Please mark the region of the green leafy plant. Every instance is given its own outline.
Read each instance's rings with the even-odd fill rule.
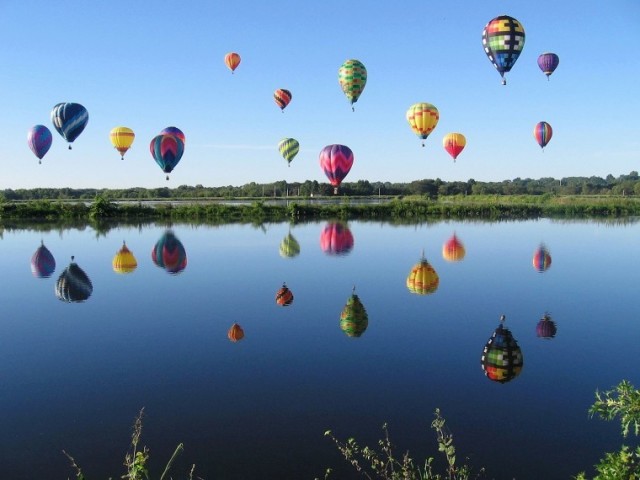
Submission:
[[[384,433],[383,438],[379,440],[377,448],[362,446],[353,438],[343,441],[334,436],[331,431],[325,432],[325,436],[330,437],[346,460],[365,478],[371,480],[375,479],[386,480],[467,480],[471,478],[477,478],[484,472],[482,468],[478,474],[472,476],[472,469],[468,464],[458,465],[456,461],[456,451],[452,435],[445,426],[445,419],[440,415],[440,410],[436,408],[431,427],[436,432],[438,451],[443,453],[447,463],[444,473],[435,472],[434,457],[427,458],[422,466],[417,464],[407,451],[398,457],[394,451],[394,446],[390,440],[387,424],[381,426]],[[331,469],[327,469],[324,478],[326,480],[330,477]]]

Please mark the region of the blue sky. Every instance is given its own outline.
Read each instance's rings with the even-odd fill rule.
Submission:
[[[358,180],[404,182],[420,179],[499,181],[503,179],[626,174],[640,168],[640,63],[637,52],[640,41],[640,3],[636,0],[589,1],[422,0],[352,2],[327,0],[317,2],[285,1],[155,1],[5,0],[0,3],[0,85],[5,113],[0,118],[0,138],[3,148],[0,188],[67,187],[127,188],[190,185],[220,186],[279,181],[325,180],[317,156],[325,144],[342,143],[354,150],[355,162],[345,181]],[[521,21],[526,31],[526,45],[504,86],[482,49],[481,34],[486,22],[504,13]],[[185,154],[168,181],[149,153],[149,141],[166,126],[178,126],[186,135]],[[52,126],[49,111],[59,102],[81,102],[89,112],[89,124],[70,150]],[[353,113],[337,82],[338,67],[348,58],[360,59],[369,71],[367,85]],[[440,121],[423,148],[405,120],[405,111],[415,102],[432,102],[440,111]],[[54,135],[53,145],[40,165],[26,144],[27,130],[36,123],[48,126]],[[122,162],[108,139],[111,128],[123,125],[137,133],[133,145]],[[467,136],[467,146],[455,164],[441,146],[444,134],[457,131]],[[561,64],[548,82],[535,61],[545,50],[559,54]],[[280,138],[295,137],[302,147],[289,168],[276,149]],[[542,120],[550,122],[555,134],[543,152],[533,138],[533,125]],[[282,114],[271,97],[277,88],[290,89],[294,98]],[[237,51],[243,60],[233,76],[222,59],[229,51]]]

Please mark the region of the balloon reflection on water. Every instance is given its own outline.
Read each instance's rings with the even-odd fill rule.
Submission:
[[[292,304],[294,298],[292,293],[284,282],[282,286],[276,293],[275,298],[276,303],[281,306],[288,306]]]
[[[229,340],[235,343],[236,342],[244,338],[244,331],[240,325],[236,323],[234,323],[230,328],[228,331],[227,335]]]
[[[165,232],[152,249],[151,255],[153,263],[159,267],[164,269],[171,274],[177,274],[183,271],[187,265],[187,256],[184,247],[180,241],[171,230],[166,230]]]
[[[544,244],[541,244],[534,254],[532,261],[533,266],[537,271],[541,273],[547,270],[551,266],[552,260],[548,250],[547,249]]]
[[[280,244],[279,253],[284,258],[291,258],[295,257],[300,254],[300,245],[293,235],[289,232]]]
[[[455,262],[463,260],[466,254],[466,251],[464,246],[459,240],[455,234],[443,245],[442,254],[444,259],[451,262]]]
[[[505,316],[503,314],[500,319],[501,323],[487,342],[483,350],[481,358],[481,365],[485,374],[490,380],[501,383],[505,383],[511,381],[521,373],[523,366],[523,356],[521,350],[509,329],[504,327]]]
[[[439,277],[437,273],[425,258],[423,254],[419,263],[415,264],[412,268],[407,278],[406,283],[408,290],[412,293],[420,295],[425,295],[434,293],[438,289],[439,283]]]
[[[536,333],[538,337],[548,339],[554,338],[557,332],[557,328],[556,323],[552,319],[549,313],[545,313],[537,324],[536,327]]]
[[[123,245],[113,258],[112,263],[113,270],[117,273],[124,274],[133,272],[137,267],[137,261],[135,257],[131,251],[127,247],[125,242],[123,242]]]
[[[38,278],[49,278],[54,273],[56,265],[55,258],[42,241],[41,244],[31,257],[31,270],[33,275]]]
[[[93,291],[92,283],[87,274],[74,262],[74,258],[72,255],[70,264],[66,267],[57,280],[55,287],[55,291],[56,297],[62,301],[73,303],[82,302],[88,299],[91,295]]]
[[[321,233],[320,242],[321,248],[323,252],[329,255],[346,255],[350,253],[354,246],[354,238],[350,230],[346,224],[342,222],[328,222]]]
[[[355,293],[355,287],[354,287],[351,295],[341,313],[340,318],[340,328],[348,337],[360,337],[368,327],[368,315],[364,306],[361,302],[359,298]]]

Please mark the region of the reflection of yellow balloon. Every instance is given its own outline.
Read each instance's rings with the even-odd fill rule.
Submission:
[[[413,132],[423,140],[425,140],[428,136],[435,128],[439,120],[439,113],[437,108],[433,104],[421,102],[423,103],[417,103],[408,108],[406,115],[407,121],[408,121]],[[425,146],[423,141],[421,146]]]
[[[424,257],[423,257],[420,262],[414,265],[406,281],[407,287],[411,293],[422,295],[430,294],[435,292],[439,285],[439,278],[437,273]]]
[[[442,254],[444,259],[451,262],[454,262],[463,260],[466,254],[465,249],[463,245],[458,239],[455,234],[443,245]]]
[[[117,273],[121,273],[121,274],[133,272],[137,267],[137,262],[132,252],[128,249],[124,242],[122,248],[118,251],[114,257],[112,262],[113,270]]]
[[[110,133],[110,139],[114,147],[119,151],[121,155],[121,159],[123,159],[124,155],[128,150],[131,146],[135,138],[134,132],[129,128],[120,126],[112,129]]]

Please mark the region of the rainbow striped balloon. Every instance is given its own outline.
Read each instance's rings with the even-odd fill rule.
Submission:
[[[542,122],[537,123],[534,129],[533,133],[534,137],[542,149],[546,146],[552,137],[553,131],[550,125],[546,122],[542,121]]]

